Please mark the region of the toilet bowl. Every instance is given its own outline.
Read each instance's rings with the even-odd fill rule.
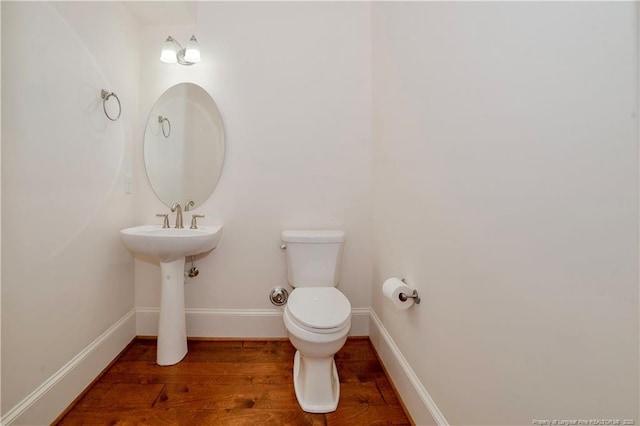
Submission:
[[[297,350],[294,357],[293,377],[295,393],[299,404],[304,411],[312,413],[327,413],[337,410],[340,391],[339,377],[333,356],[340,350],[346,341],[351,324],[351,305],[346,296],[337,289],[341,254],[345,239],[344,232],[340,230],[332,231],[283,231],[281,237],[287,260],[287,272],[289,284],[294,288],[289,297],[283,313],[283,319],[290,341]]]
[[[333,287],[310,287],[293,289],[283,315],[284,322],[290,341],[297,350],[294,359],[294,389],[299,404],[304,411],[312,413],[325,413],[335,411],[339,402],[340,386],[334,355],[344,346],[351,324],[351,307],[349,301],[340,291]]]

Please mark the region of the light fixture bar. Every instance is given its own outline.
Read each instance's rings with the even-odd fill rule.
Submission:
[[[170,36],[168,36],[163,46],[160,60],[165,63],[177,63],[188,66],[195,64],[201,60],[199,45],[195,36],[192,36],[188,43],[186,48],[183,48],[181,44],[177,40]]]

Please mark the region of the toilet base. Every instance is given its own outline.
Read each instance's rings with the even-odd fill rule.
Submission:
[[[302,355],[298,349],[294,358],[293,377],[295,394],[299,404],[305,412],[314,413],[327,413],[335,411],[338,405],[340,390],[340,385],[337,370],[333,356],[322,358],[313,358]]]

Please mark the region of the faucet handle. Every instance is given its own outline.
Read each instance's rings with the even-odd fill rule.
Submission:
[[[162,228],[169,228],[169,223],[168,216],[170,215],[166,214],[156,214],[157,217],[163,217],[163,223]]]
[[[190,229],[198,229],[197,224],[197,218],[202,218],[205,216],[203,215],[198,214],[194,214],[193,213],[192,218]]]

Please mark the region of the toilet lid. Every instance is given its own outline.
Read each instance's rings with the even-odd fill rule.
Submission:
[[[351,306],[349,301],[340,291],[333,287],[309,287],[305,288],[296,288],[290,295],[287,304],[290,314],[298,321],[302,324],[308,327],[318,329],[327,329],[336,328],[342,325],[349,320],[351,312]]]

